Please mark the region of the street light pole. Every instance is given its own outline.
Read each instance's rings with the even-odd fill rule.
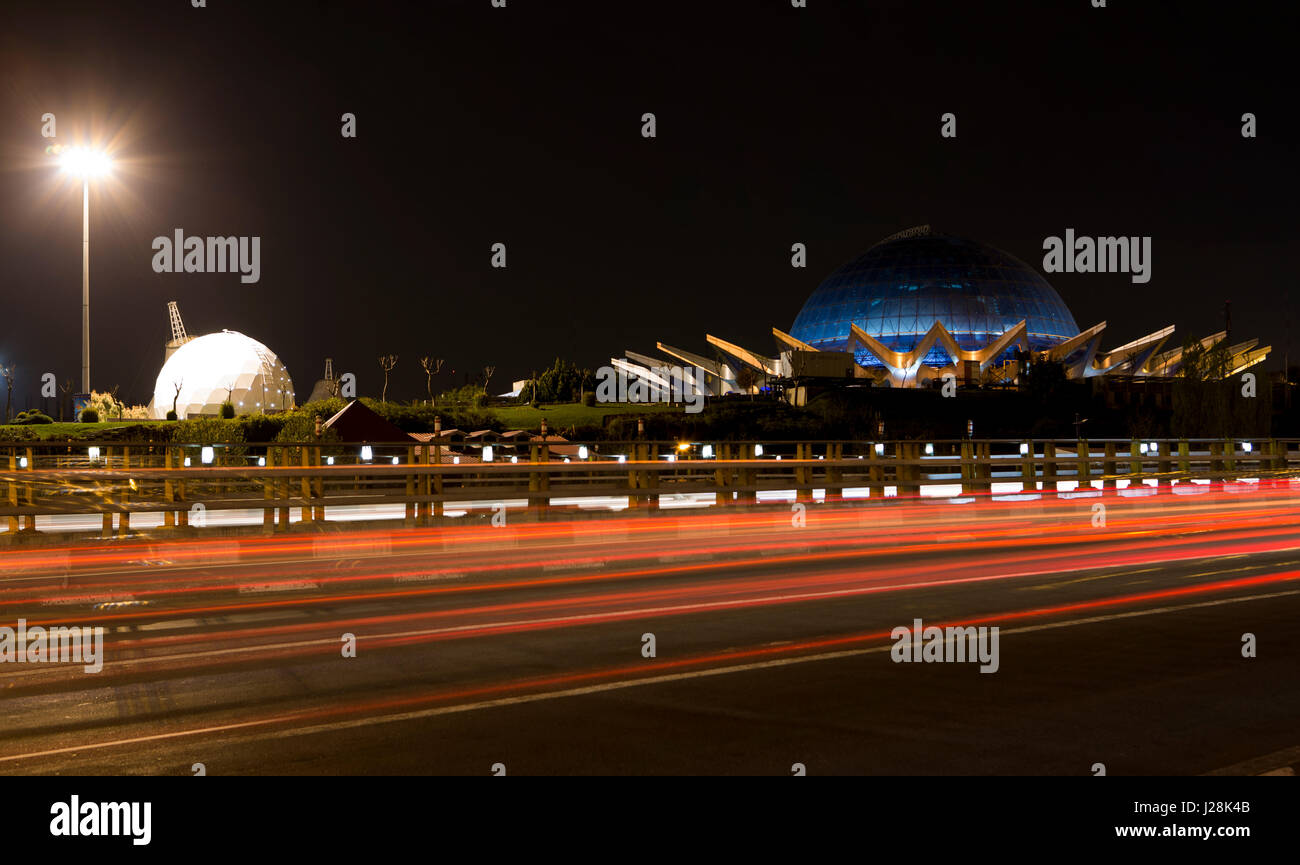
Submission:
[[[67,173],[80,177],[83,183],[83,243],[82,294],[82,392],[88,394],[91,388],[90,365],[89,292],[89,183],[92,178],[107,175],[111,171],[112,161],[106,153],[80,147],[64,148],[60,146],[51,151],[58,155],[61,168]]]
[[[82,393],[90,393],[90,352],[89,305],[89,178],[83,175],[83,278],[82,321]]]

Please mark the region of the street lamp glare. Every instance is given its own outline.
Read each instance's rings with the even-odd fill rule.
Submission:
[[[104,176],[110,172],[112,167],[111,160],[106,153],[86,148],[75,147],[65,150],[60,155],[60,165],[65,172],[84,178]]]

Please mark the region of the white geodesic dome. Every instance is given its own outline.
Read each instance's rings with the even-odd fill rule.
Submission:
[[[195,338],[180,346],[166,361],[156,379],[153,402],[153,417],[163,419],[172,407],[178,383],[180,390],[175,409],[180,418],[219,415],[221,405],[228,398],[234,403],[236,414],[251,414],[281,411],[295,407],[293,383],[287,370],[275,354],[263,344],[238,332],[224,330]]]

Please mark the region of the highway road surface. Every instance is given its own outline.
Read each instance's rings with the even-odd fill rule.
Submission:
[[[0,555],[0,641],[16,645],[17,628],[102,627],[102,667],[6,655],[0,666],[5,715],[0,730],[0,774],[760,774],[1294,774],[1300,752],[1300,482],[1283,481],[1120,496],[849,501],[537,519],[511,512],[502,527],[485,520],[433,529],[358,529],[235,538],[217,535],[9,547]],[[923,627],[985,629],[908,640],[917,619]]]

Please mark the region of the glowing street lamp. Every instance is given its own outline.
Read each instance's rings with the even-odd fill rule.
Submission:
[[[83,289],[82,318],[82,393],[90,393],[89,322],[89,183],[91,179],[107,175],[112,169],[111,160],[106,153],[88,148],[74,147],[60,150],[58,155],[61,171],[81,178],[83,182]]]

